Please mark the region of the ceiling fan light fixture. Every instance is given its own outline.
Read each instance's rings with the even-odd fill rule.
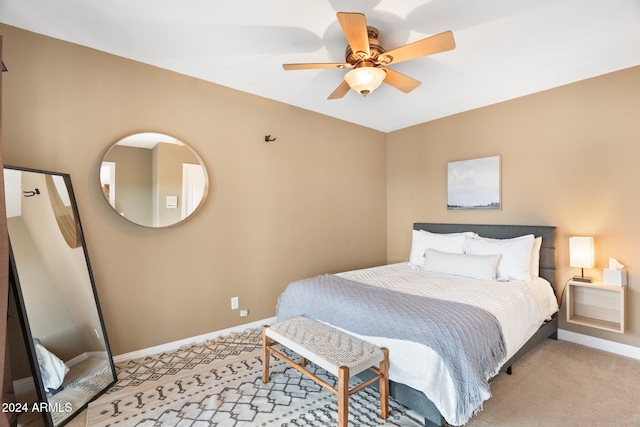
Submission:
[[[361,67],[350,71],[345,76],[345,81],[349,84],[350,88],[365,96],[372,92],[379,87],[387,75],[383,69],[376,67]]]

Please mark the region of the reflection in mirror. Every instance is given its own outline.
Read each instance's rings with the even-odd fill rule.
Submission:
[[[43,422],[48,425],[58,426],[64,424],[117,380],[108,344],[69,176],[64,174],[16,168],[7,166],[4,170],[8,228],[11,251],[11,278],[16,307],[10,308],[21,322],[9,321],[9,330],[14,386],[19,404],[26,404],[27,411],[19,416],[19,424]],[[15,345],[21,334],[28,359],[24,357],[25,352]],[[35,401],[47,403],[36,411],[32,410]]]
[[[106,199],[115,211],[128,220],[137,224],[149,227],[168,227],[184,221],[201,206],[207,194],[208,188],[207,172],[198,154],[182,141],[164,134],[147,132],[135,134],[122,139],[113,145],[104,156],[100,173],[100,180],[103,193]]]
[[[66,183],[63,177],[59,175],[46,174],[45,178],[47,190],[55,218],[59,228],[67,244],[72,248],[76,248],[81,245],[80,234],[77,228],[79,223],[75,219],[69,196],[69,192],[66,187]]]

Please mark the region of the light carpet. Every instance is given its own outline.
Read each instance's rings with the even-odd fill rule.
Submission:
[[[334,396],[326,390],[319,393],[315,389],[303,399],[301,389],[313,389],[315,383],[304,381],[296,371],[286,374],[280,366],[266,389],[262,386],[259,366],[253,363],[251,370],[242,363],[256,356],[255,351],[260,348],[259,330],[253,330],[176,352],[117,364],[119,382],[110,392],[91,404],[90,409],[69,423],[68,427],[103,425],[120,426],[141,425],[168,426],[211,426],[208,420],[197,420],[195,416],[184,416],[175,408],[192,409],[197,405],[186,405],[187,400],[195,402],[212,393],[204,391],[187,399],[175,383],[189,370],[196,385],[195,373],[212,366],[224,365],[230,374],[239,366],[246,373],[255,371],[232,384],[225,392],[216,395],[217,404],[229,417],[218,426],[262,426],[245,418],[240,411],[233,419],[231,407],[238,409],[251,407],[244,401],[259,391],[268,395],[273,392],[281,398],[275,404],[287,398],[291,405],[281,405],[282,413],[262,422],[267,426],[318,426],[335,425],[336,406]],[[581,427],[640,426],[640,406],[637,402],[637,394],[640,389],[640,361],[564,341],[545,340],[515,364],[513,375],[500,374],[491,381],[492,397],[484,403],[484,410],[472,418],[466,427]],[[350,408],[359,418],[351,426],[384,425],[378,417],[377,393],[367,390],[352,397],[354,403]],[[154,418],[145,419],[143,412],[147,410],[144,406],[139,408],[136,394],[159,386],[173,388],[179,400],[154,411]],[[415,416],[392,400],[391,416],[387,424],[408,427],[417,425]],[[117,406],[123,415],[111,418],[115,400],[121,399]],[[354,400],[371,406],[360,414]],[[226,373],[220,381],[228,381]]]
[[[270,382],[262,384],[262,368],[259,334],[256,330],[211,343],[136,361],[131,361],[120,367],[118,383],[109,392],[90,404],[87,413],[87,426],[106,427],[151,426],[208,426],[231,427],[281,426],[320,426],[337,425],[337,401],[335,396],[281,361],[272,358]],[[379,419],[379,393],[370,387],[351,396],[349,400],[349,418],[351,426],[389,426],[416,427],[421,425],[422,420],[397,402],[391,400],[388,420]],[[335,386],[336,378],[311,363],[308,368],[322,379]]]
[[[630,358],[565,341],[547,339],[535,347],[513,366],[513,375],[500,374],[491,381],[492,397],[484,403],[484,410],[472,418],[467,427],[640,427],[640,406],[637,401],[640,388],[640,360]]]

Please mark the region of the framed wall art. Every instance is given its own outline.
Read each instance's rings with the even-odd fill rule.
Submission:
[[[448,164],[448,172],[447,179],[448,191],[447,210],[501,210],[501,191],[500,180],[501,156],[495,156],[450,162]]]

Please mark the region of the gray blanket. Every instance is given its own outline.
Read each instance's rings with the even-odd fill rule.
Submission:
[[[456,393],[456,420],[447,420],[458,424],[464,423],[482,407],[482,393],[489,393],[488,379],[497,372],[501,362],[506,359],[506,346],[499,322],[493,315],[482,309],[470,305],[408,294],[355,282],[333,275],[323,275],[291,283],[278,299],[277,318],[279,322],[301,315],[305,315],[361,335],[376,336],[414,341],[432,348],[443,360],[453,381]]]

